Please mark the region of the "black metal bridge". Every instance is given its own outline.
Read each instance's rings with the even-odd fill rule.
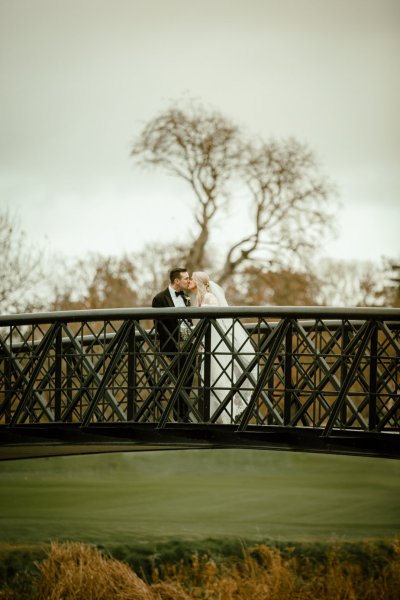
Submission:
[[[400,458],[400,311],[395,309],[345,309],[302,307],[210,307],[183,309],[126,309],[46,313],[0,317],[0,459],[80,453],[181,448],[266,448]],[[153,324],[154,319],[165,325],[174,318],[193,320],[187,339],[179,344],[179,353],[161,352]]]

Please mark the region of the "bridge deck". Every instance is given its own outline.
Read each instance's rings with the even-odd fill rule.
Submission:
[[[14,428],[2,431],[2,443],[0,451],[0,460],[79,454],[164,450],[228,448],[317,452],[387,458],[400,458],[400,446],[398,434],[387,434],[335,431],[328,437],[321,435],[323,430],[303,428],[252,426],[242,433],[233,425],[174,424],[162,429],[147,425],[131,426],[107,425],[85,427],[77,426],[28,427]]]

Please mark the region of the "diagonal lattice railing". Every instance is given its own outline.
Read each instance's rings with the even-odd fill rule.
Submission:
[[[148,427],[156,434],[180,425],[183,405],[186,434],[223,425],[240,436],[268,432],[317,432],[320,439],[363,433],[384,436],[397,444],[400,430],[400,311],[393,309],[358,309],[254,307],[209,308],[200,309],[133,309],[86,311],[0,317],[0,442],[12,431],[52,430],[63,425],[87,431],[103,425],[115,430],[118,425],[131,432],[140,427]],[[163,326],[172,318],[192,317],[194,324],[189,338],[181,344],[179,354],[161,352],[153,324],[155,318]]]

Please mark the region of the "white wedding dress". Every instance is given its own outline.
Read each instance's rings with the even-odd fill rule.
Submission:
[[[211,335],[210,376],[210,418],[213,422],[213,416],[251,361],[254,357],[254,349],[245,329],[239,320],[225,318],[215,320],[224,336],[212,324]],[[244,411],[254,388],[247,376],[236,393],[216,420],[216,423],[233,424],[237,416]],[[204,297],[202,306],[228,306],[223,289],[214,282],[210,281],[209,290]],[[202,361],[201,375],[204,382],[204,361]],[[236,356],[231,355],[233,347]],[[253,369],[252,374],[254,379],[255,374]]]

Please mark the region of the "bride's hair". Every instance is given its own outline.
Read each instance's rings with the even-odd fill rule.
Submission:
[[[203,303],[204,297],[207,292],[209,292],[210,284],[210,280],[209,275],[205,272],[201,271],[197,271],[192,273],[192,278],[195,282],[197,286],[197,303],[200,307]]]

